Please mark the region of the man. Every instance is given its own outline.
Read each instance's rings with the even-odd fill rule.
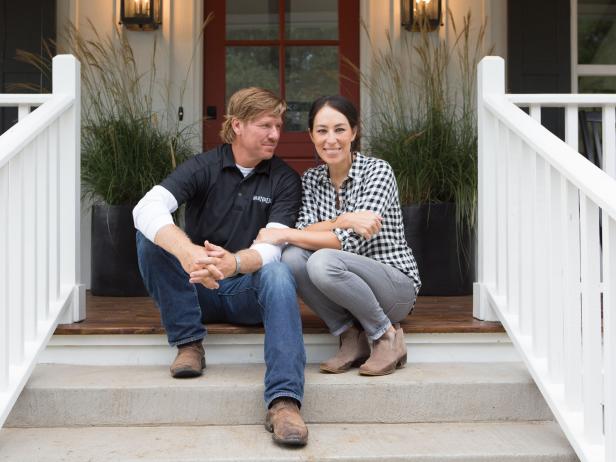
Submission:
[[[137,237],[138,258],[145,285],[159,307],[170,345],[178,347],[177,355],[170,369],[173,378],[198,377],[206,366],[202,341],[207,333],[203,323],[224,322],[243,324],[263,323],[265,332],[264,352],[266,365],[264,398],[268,409],[265,425],[277,443],[302,446],[307,443],[308,432],[299,412],[303,395],[305,357],[301,321],[293,276],[287,266],[280,262],[280,248],[269,244],[253,244],[260,228],[267,227],[292,227],[295,223],[301,199],[300,176],[274,154],[280,135],[286,104],[269,91],[254,87],[240,90],[230,97],[221,136],[225,144],[189,159],[145,195],[133,211]],[[171,213],[185,202],[186,233],[173,224]]]

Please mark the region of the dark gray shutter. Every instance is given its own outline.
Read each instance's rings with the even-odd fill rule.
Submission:
[[[15,60],[16,50],[21,49],[42,54],[42,39],[56,39],[56,0],[0,0],[0,93],[8,93],[8,86],[15,83],[32,83],[42,85],[46,88],[51,89],[51,82],[46,79],[33,67]],[[13,108],[0,108],[0,134],[5,131],[17,121],[17,110]]]
[[[508,51],[507,82],[508,92],[515,93],[567,93],[571,92],[570,13],[570,0],[508,0]],[[542,124],[560,137],[564,139],[564,109],[542,109]]]

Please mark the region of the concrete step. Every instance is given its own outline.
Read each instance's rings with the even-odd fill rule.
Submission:
[[[557,425],[552,422],[503,422],[499,423],[429,423],[405,424],[309,424],[309,444],[303,449],[289,449],[276,446],[262,425],[240,426],[140,427],[39,428],[27,429],[0,429],[0,461],[75,462],[112,462],[155,461],[159,462],[302,461],[349,461],[478,462],[578,462],[577,458]]]
[[[39,359],[39,363],[45,364],[114,365],[169,365],[173,360],[178,350],[170,347],[165,335],[123,334],[121,335],[54,335]],[[506,333],[413,333],[404,335],[409,353],[409,361],[414,363],[455,362],[518,362],[522,360]],[[207,364],[263,364],[264,334],[213,334],[209,333],[204,342]],[[338,339],[330,334],[316,334],[304,333],[304,341],[308,363],[319,363],[334,355],[338,348]]]
[[[10,427],[54,427],[99,425],[114,426],[165,425],[249,425],[262,423],[265,411],[262,400],[264,365],[210,365],[201,378],[178,380],[170,377],[167,366],[122,367],[38,365],[5,424]],[[378,377],[362,377],[354,370],[338,375],[320,374],[316,365],[308,365],[306,372],[305,402],[302,411],[307,423],[367,423],[380,422],[393,423],[551,420],[553,416],[522,363],[423,363],[408,365],[390,376]]]

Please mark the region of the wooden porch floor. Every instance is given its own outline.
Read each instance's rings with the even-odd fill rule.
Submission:
[[[79,323],[59,325],[54,334],[63,335],[154,334],[163,334],[164,330],[161,325],[159,313],[152,299],[145,297],[96,297],[88,292],[86,296],[86,307],[87,319]],[[404,331],[408,333],[485,333],[504,332],[502,325],[497,322],[478,321],[472,317],[472,296],[450,297],[439,297],[419,296],[413,313],[402,322]],[[208,332],[212,334],[240,334],[263,333],[263,326],[243,326],[221,323],[208,325]],[[328,333],[324,323],[302,303],[301,307],[304,333]]]

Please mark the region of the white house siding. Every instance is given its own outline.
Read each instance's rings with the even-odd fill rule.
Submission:
[[[476,30],[480,25],[483,18],[488,18],[488,28],[485,41],[485,52],[494,47],[493,53],[506,59],[507,35],[506,0],[443,0],[443,25],[438,32],[438,38],[453,44],[454,34],[451,22],[445,13],[447,9],[451,9],[457,27],[460,28],[465,15],[470,9],[472,17],[472,27]],[[399,48],[400,43],[412,33],[405,30],[400,23],[400,0],[360,0],[360,16],[370,34],[370,40],[377,47],[386,47],[388,31],[392,40],[394,49]],[[360,66],[365,75],[369,75],[370,71],[371,51],[368,38],[363,27],[360,39]],[[363,115],[370,114],[370,97],[362,90],[361,97],[361,107]],[[456,73],[456,68],[451,70]]]
[[[173,94],[177,95],[179,87],[183,81],[194,49],[195,55],[187,81],[186,91],[181,105],[184,109],[184,121],[186,125],[193,124],[198,133],[195,151],[200,147],[200,124],[196,122],[202,117],[203,74],[202,69],[203,48],[201,43],[194,46],[204,14],[203,0],[163,0],[163,23],[160,29],[154,32],[137,32],[121,29],[133,46],[139,65],[148,68],[153,46],[153,36],[157,37],[157,56],[156,65],[159,78],[170,83]],[[57,0],[58,38],[62,47],[62,31],[69,20],[76,25],[81,33],[91,38],[89,20],[101,34],[112,34],[120,19],[120,0]],[[451,8],[457,23],[461,24],[462,18],[468,10],[472,10],[474,23],[478,25],[483,17],[489,17],[489,28],[486,43],[495,47],[495,54],[505,57],[506,47],[506,2],[502,0],[443,0],[443,9]],[[385,46],[386,34],[389,30],[395,47],[408,32],[400,26],[400,0],[360,0],[360,16],[370,34],[372,42],[377,46]],[[90,218],[87,203],[81,218],[83,280],[88,288],[90,284]],[[360,63],[362,71],[367,75],[370,71],[370,46],[365,33],[362,29],[360,40]],[[444,25],[438,32],[440,39],[451,42],[453,33],[448,18],[444,16]],[[362,114],[370,114],[370,99],[362,90],[361,99]],[[180,104],[176,97],[173,112]]]
[[[186,89],[182,103],[184,111],[184,122],[186,126],[192,125],[197,134],[195,145],[195,152],[199,149],[201,142],[201,126],[198,122],[202,113],[202,100],[203,78],[202,65],[203,50],[200,42],[195,49],[195,40],[198,36],[203,17],[203,0],[163,0],[163,23],[160,29],[154,32],[137,32],[120,29],[128,38],[136,54],[138,64],[145,69],[149,68],[154,35],[157,39],[157,73],[160,80],[169,83],[172,95],[178,95],[180,86],[186,78]],[[57,9],[59,46],[62,47],[62,31],[69,21],[76,25],[80,32],[89,38],[93,35],[90,31],[89,20],[101,35],[112,35],[120,17],[120,1],[90,0],[58,0]],[[83,281],[90,288],[90,221],[89,204],[84,204],[81,220],[81,246]],[[180,102],[176,96],[173,101],[173,112],[177,111]],[[187,70],[194,50],[195,52],[190,72],[187,77]],[[161,97],[156,95],[160,105]]]

